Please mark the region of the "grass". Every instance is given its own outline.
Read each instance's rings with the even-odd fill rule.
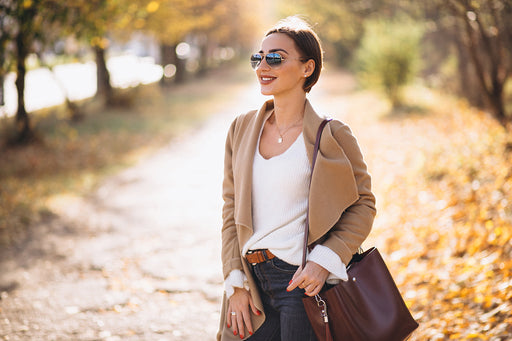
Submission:
[[[203,78],[191,80],[185,84],[162,88],[157,83],[124,91],[119,94],[126,105],[103,110],[96,101],[90,100],[81,106],[86,118],[79,122],[72,122],[66,119],[66,110],[62,107],[49,108],[32,114],[32,121],[42,139],[40,143],[19,147],[8,147],[6,143],[0,147],[0,246],[13,243],[26,232],[28,227],[52,215],[48,202],[55,195],[82,196],[93,190],[101,180],[134,163],[196,125],[209,116],[222,110],[224,103],[235,96],[250,80],[251,75],[238,66],[234,68],[214,70]],[[13,123],[4,119],[0,133],[4,139]],[[219,87],[219,77],[222,77],[222,88]]]

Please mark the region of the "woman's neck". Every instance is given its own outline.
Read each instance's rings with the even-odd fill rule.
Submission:
[[[304,111],[306,99],[306,95],[303,91],[293,96],[280,97],[274,96],[274,111],[275,119],[279,127],[286,127],[293,124],[299,120],[304,115]]]

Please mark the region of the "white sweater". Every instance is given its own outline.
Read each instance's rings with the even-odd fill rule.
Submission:
[[[268,249],[279,258],[290,264],[300,265],[302,261],[303,241],[308,201],[310,172],[310,166],[303,137],[301,133],[293,144],[284,153],[266,160],[260,155],[258,142],[255,154],[253,166],[252,191],[252,212],[254,233],[243,247],[242,254],[246,254],[248,250]],[[346,280],[347,276],[345,266],[337,254],[325,246],[317,245],[308,255],[308,261],[313,261],[330,271],[329,283],[339,279]],[[234,287],[244,287],[245,275],[239,270],[233,270],[225,281],[226,294],[229,298],[234,291]]]

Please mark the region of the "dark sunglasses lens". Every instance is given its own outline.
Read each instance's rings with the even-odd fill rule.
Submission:
[[[274,66],[278,65],[282,62],[282,58],[280,54],[276,53],[270,53],[266,55],[266,61],[270,66]]]
[[[255,69],[259,66],[262,60],[262,56],[258,54],[255,54],[250,57],[251,66],[254,70]]]

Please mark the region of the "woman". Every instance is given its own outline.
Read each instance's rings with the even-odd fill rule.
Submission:
[[[323,132],[318,156],[310,186],[310,168],[317,130],[323,118],[316,114],[306,96],[318,79],[322,68],[322,50],[318,37],[308,25],[300,19],[293,17],[284,20],[268,32],[262,42],[260,51],[250,58],[260,84],[262,94],[274,97],[259,109],[237,117],[230,127],[226,143],[223,194],[222,258],[226,292],[224,298],[218,340],[282,340],[287,341],[316,340],[302,303],[303,295],[315,296],[325,284],[347,279],[345,266],[370,232],[375,214],[375,199],[371,191],[371,181],[357,143],[347,126],[336,120],[329,122]],[[302,243],[308,200],[310,209],[309,251],[305,268],[301,269]]]

